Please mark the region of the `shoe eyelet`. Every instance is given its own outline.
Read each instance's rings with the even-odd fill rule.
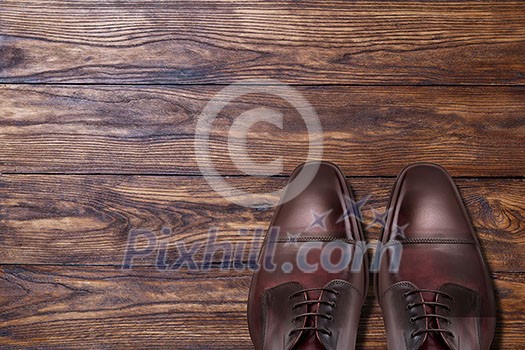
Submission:
[[[415,317],[411,317],[410,319],[410,323],[413,324],[415,321]]]
[[[417,337],[416,336],[416,332],[415,331],[410,334],[411,338]]]
[[[334,317],[332,315],[328,315],[328,319],[329,321],[333,321]]]
[[[407,304],[406,309],[409,310],[413,308],[414,306],[414,304],[410,303],[411,304]]]
[[[336,303],[334,302],[330,302],[329,306],[330,305],[333,309],[334,308],[336,307]]]

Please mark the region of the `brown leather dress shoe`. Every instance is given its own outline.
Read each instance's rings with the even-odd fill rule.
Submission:
[[[305,163],[295,170],[276,210],[258,260],[260,269],[253,275],[248,304],[248,318],[250,334],[256,350],[267,350],[354,349],[360,313],[367,289],[367,267],[362,246],[358,243],[364,241],[357,218],[358,213],[343,176],[337,167],[330,162]],[[305,185],[292,182],[302,170],[315,172],[313,179],[301,192],[295,186]],[[300,193],[290,200],[290,193]]]
[[[453,349],[470,350],[490,348],[495,329],[495,300],[490,275],[481,253],[478,241],[458,192],[450,176],[441,167],[431,164],[414,164],[404,169],[398,178],[391,196],[388,217],[381,240],[383,247],[379,273],[374,276],[376,292],[383,312],[389,349],[422,350]],[[395,262],[396,256],[401,258],[399,262]],[[402,250],[389,249],[396,246]]]

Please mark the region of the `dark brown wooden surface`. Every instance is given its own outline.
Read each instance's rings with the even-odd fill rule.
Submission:
[[[330,87],[303,87],[298,89],[317,111],[324,133],[323,158],[339,165],[346,175],[395,176],[403,166],[412,162],[427,161],[439,163],[456,176],[524,176],[525,169],[525,87],[514,87]],[[195,125],[200,114],[210,99],[220,91],[222,87],[196,86],[181,87],[133,86],[64,86],[60,87],[5,85],[0,90],[0,109],[5,111],[0,122],[3,148],[0,163],[0,173],[30,172],[67,173],[200,174],[194,152]],[[298,114],[288,102],[268,94],[251,94],[234,100],[220,113],[212,129],[210,144],[215,166],[221,174],[242,175],[229,158],[228,147],[228,128],[240,114],[256,107],[266,107],[283,113],[283,130],[268,123],[260,123],[249,132],[248,153],[254,160],[266,162],[276,157],[283,157],[284,173],[289,173],[306,158],[308,145],[305,126]],[[235,144],[231,150],[239,151]]]
[[[524,84],[525,77],[525,4],[519,1],[499,2],[461,1],[291,1],[232,1],[226,0],[194,1],[108,1],[104,0],[74,1],[3,1],[0,6],[2,17],[0,29],[0,82],[28,82],[195,83],[230,83],[239,79],[272,77],[289,83],[329,84]]]
[[[157,271],[154,266],[154,254],[134,261],[134,269],[121,270],[128,234],[131,229],[149,229],[158,235],[163,226],[173,232],[162,240],[168,245],[168,264],[177,258],[176,242],[205,243],[209,228],[218,228],[218,241],[251,244],[255,229],[267,227],[277,195],[262,195],[259,209],[248,209],[231,203],[209,188],[194,157],[195,122],[209,100],[227,84],[244,79],[277,79],[295,86],[316,109],[324,131],[324,158],[340,165],[357,199],[372,196],[364,207],[365,227],[372,222],[373,210],[383,211],[396,174],[410,162],[429,161],[443,165],[455,178],[479,236],[492,273],[498,299],[498,325],[493,349],[510,350],[524,349],[525,299],[525,2],[515,1],[246,1],[210,0],[188,1],[128,1],[8,0],[0,2],[0,275],[0,349],[251,349],[246,320],[246,303],[251,270],[219,270],[221,256],[217,255],[210,271]],[[306,159],[306,128],[290,104],[270,94],[252,94],[235,99],[217,116],[210,142],[215,167],[234,187],[256,193],[281,189],[293,167]],[[273,108],[284,115],[283,129],[260,123],[249,132],[248,156],[262,163],[283,156],[284,171],[278,177],[248,177],[233,165],[227,150],[228,129],[241,113],[257,107]],[[362,313],[358,342],[360,349],[384,349],[386,345],[380,310],[371,292]],[[378,225],[365,229],[370,242],[378,238]],[[250,229],[248,235],[238,235],[239,228]],[[201,264],[204,255],[199,250],[195,260]]]

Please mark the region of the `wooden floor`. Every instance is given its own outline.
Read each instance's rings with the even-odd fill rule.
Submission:
[[[226,85],[244,79],[277,79],[295,87],[316,109],[324,131],[324,159],[337,163],[348,177],[348,183],[358,199],[372,196],[364,207],[365,227],[372,222],[374,211],[383,211],[396,174],[410,162],[431,161],[446,167],[454,177],[471,216],[490,265],[498,298],[498,323],[494,349],[525,349],[525,183],[525,2],[494,2],[470,1],[359,1],[269,0],[129,1],[3,0],[0,9],[0,349],[252,349],[246,321],[246,303],[251,272],[248,268],[220,270],[218,254],[210,271],[157,271],[152,254],[127,271],[121,268],[130,229],[172,230],[162,241],[173,249],[178,242],[205,243],[209,228],[218,227],[218,242],[261,243],[254,230],[268,226],[273,210],[264,206],[279,200],[275,194],[261,196],[261,205],[254,210],[233,204],[209,188],[195,159],[196,120],[210,99]],[[224,110],[210,140],[214,165],[233,187],[256,193],[268,193],[283,187],[293,167],[306,159],[308,142],[304,124],[289,102],[267,94],[249,94],[236,99]],[[279,176],[248,177],[233,164],[228,152],[228,128],[242,112],[261,106],[282,111],[285,123],[282,130],[265,124],[251,131],[247,147],[253,160],[266,162],[276,157],[284,157],[284,172]],[[372,292],[363,310],[358,342],[360,350],[386,348],[382,317]],[[365,232],[369,240],[378,239],[379,227],[375,224]],[[240,228],[250,228],[249,234],[239,235]],[[176,259],[171,249],[168,261]]]

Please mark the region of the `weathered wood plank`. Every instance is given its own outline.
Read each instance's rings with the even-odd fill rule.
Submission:
[[[93,0],[80,2],[70,0],[25,1],[3,1],[0,7],[0,82],[147,83],[226,83],[245,78],[276,78],[289,83],[336,84],[524,84],[525,77],[525,4],[519,0],[500,3],[472,1],[429,2],[425,1],[295,1],[289,0],[232,2],[227,0],[189,1],[118,1]]]
[[[209,169],[199,169],[195,158],[194,142],[197,119],[210,99],[218,93],[221,87],[199,86],[177,87],[72,86],[68,87],[44,87],[7,85],[0,88],[0,172],[76,173],[193,174],[208,173]],[[458,87],[302,87],[298,89],[317,111],[323,129],[324,147],[323,158],[339,165],[346,175],[395,176],[405,164],[419,161],[431,161],[444,165],[454,176],[525,176],[525,87],[486,87],[482,89]],[[209,145],[213,164],[221,174],[244,174],[232,161],[228,147],[238,163],[246,167],[249,160],[265,163],[278,158],[283,158],[283,173],[289,174],[295,166],[307,158],[308,139],[305,125],[297,111],[281,98],[265,94],[250,94],[234,100],[218,117],[212,128]],[[269,108],[283,114],[283,129],[262,121],[251,128],[247,140],[248,155],[243,157],[239,142],[228,145],[228,136],[232,125],[242,113],[259,107]]]
[[[157,241],[167,243],[167,263],[172,266],[180,254],[178,244],[184,243],[189,250],[193,244],[200,244],[194,258],[199,264],[203,261],[204,245],[210,239],[209,228],[217,228],[217,242],[230,242],[234,247],[244,241],[246,248],[239,261],[247,262],[251,248],[262,242],[262,236],[256,236],[256,228],[266,229],[273,213],[272,209],[251,209],[232,204],[208,187],[204,179],[199,177],[115,176],[2,175],[0,179],[0,263],[23,264],[107,264],[118,265],[123,262],[129,232],[133,229],[145,229],[153,232]],[[456,180],[483,244],[492,271],[525,272],[524,202],[525,190],[522,180],[502,179]],[[373,210],[384,211],[394,179],[370,178],[350,178],[348,181],[358,199],[372,196],[364,208],[365,226],[371,225]],[[235,188],[260,194],[262,206],[277,202],[277,196],[264,194],[278,190],[286,184],[287,178],[258,178],[236,177],[228,180]],[[134,264],[154,266],[158,250],[153,250],[149,255],[133,260]],[[376,224],[366,230],[368,240],[377,239],[380,227]],[[144,235],[132,240],[143,249],[149,244]],[[172,231],[164,237],[160,232],[164,226]],[[214,262],[222,262],[222,255],[216,254]],[[240,234],[239,229],[247,229],[248,233]]]
[[[116,349],[125,347],[131,349],[232,349],[252,349],[246,319],[246,304],[251,272],[213,271],[206,273],[172,272],[160,272],[150,268],[137,268],[128,272],[112,267],[17,266],[0,266],[0,347],[12,349],[42,348],[51,349]],[[493,275],[499,298],[498,324],[495,344],[498,349],[517,349],[525,346],[521,328],[524,321],[521,304],[525,297],[525,282],[522,274],[500,274]],[[380,309],[371,291],[363,310],[358,342],[360,348],[385,349],[385,338]]]

